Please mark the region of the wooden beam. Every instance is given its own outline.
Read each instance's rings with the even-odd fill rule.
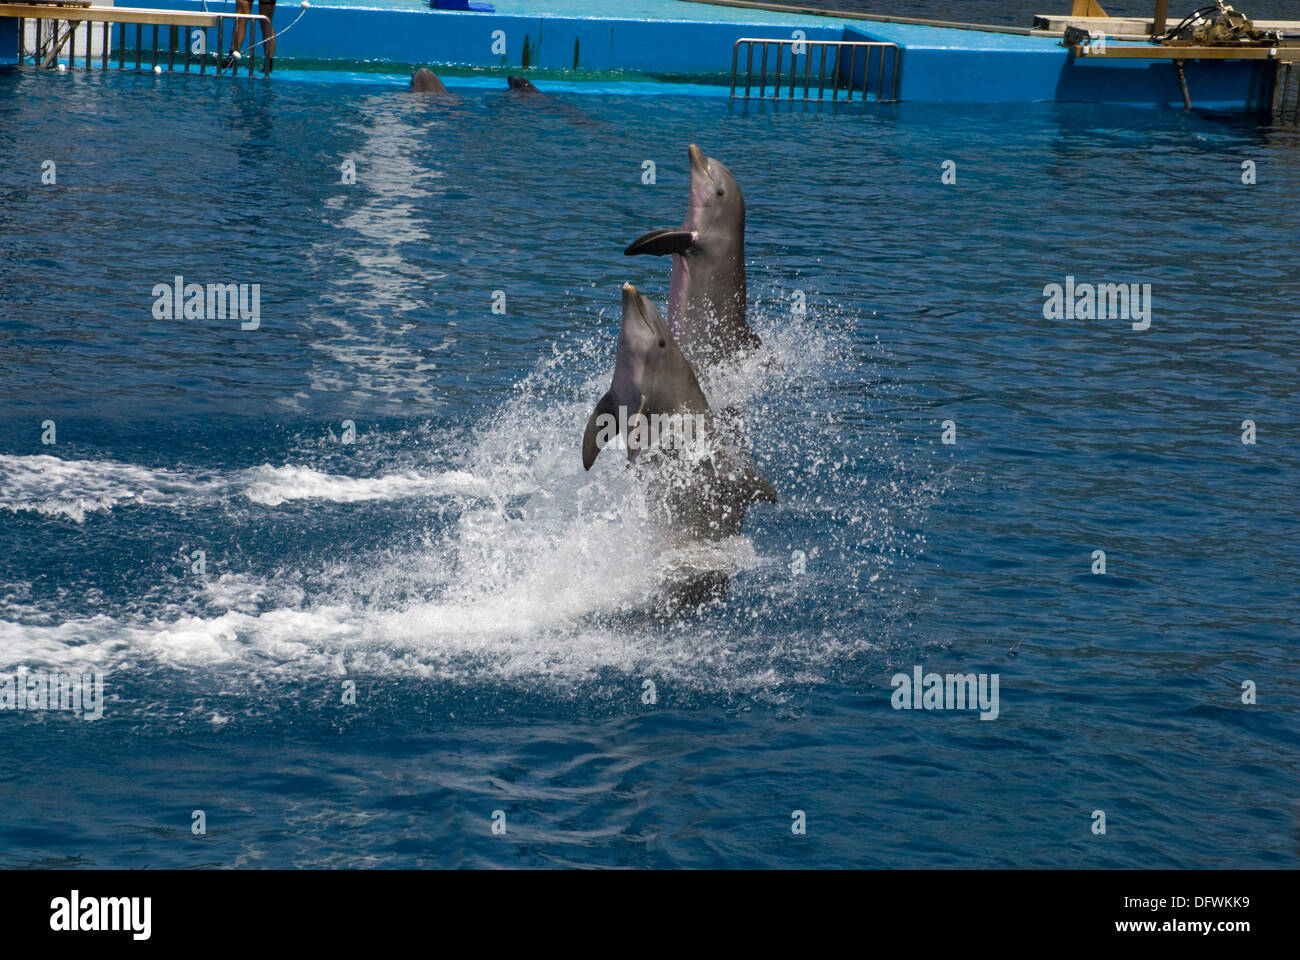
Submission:
[[[1108,17],[1108,15],[1097,0],[1074,0],[1071,15],[1073,17]]]
[[[1070,49],[1079,60],[1133,59],[1170,60],[1271,60],[1300,61],[1300,46],[1251,47],[1161,46],[1141,44],[1124,44],[1108,43],[1103,54],[1085,45],[1076,45]]]
[[[1162,36],[1167,31],[1167,19],[1169,0],[1155,0],[1155,10],[1153,22],[1152,37]]]
[[[233,19],[266,20],[265,15],[247,14],[223,14],[195,12],[170,11],[142,8],[116,7],[53,7],[46,5],[23,3],[0,2],[0,17],[12,18],[49,19],[82,22],[130,23],[206,27],[216,26],[219,21]]]
[[[929,26],[1027,36],[1031,34],[1031,28],[992,25],[894,16],[878,15],[824,8],[765,2],[765,0],[683,0],[683,2],[700,3],[719,6],[841,19]]]

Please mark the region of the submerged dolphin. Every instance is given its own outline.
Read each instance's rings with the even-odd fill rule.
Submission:
[[[672,255],[668,325],[686,356],[697,365],[721,362],[742,350],[759,346],[761,341],[746,322],[746,288],[744,258],[745,207],[742,192],[728,168],[691,144],[688,151],[690,162],[690,194],[685,220],[681,228],[659,229],[643,235],[626,248],[625,254]]]
[[[659,311],[630,284],[624,284],[621,325],[612,384],[589,418],[583,437],[583,465],[589,470],[602,449],[620,435],[628,448],[628,461],[635,461],[642,452],[654,455],[660,468],[652,478],[651,495],[666,513],[671,527],[714,541],[738,534],[748,504],[761,500],[775,503],[778,495],[767,480],[761,476],[737,438],[719,427],[692,367],[679,348]]]
[[[421,67],[412,74],[410,89],[414,92],[444,94],[448,92],[443,83],[430,69]]]
[[[525,78],[516,76],[507,76],[508,89],[514,91],[532,93],[541,93],[533,83]]]

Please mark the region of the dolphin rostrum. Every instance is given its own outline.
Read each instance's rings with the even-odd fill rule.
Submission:
[[[741,189],[727,167],[692,144],[688,148],[690,163],[690,194],[685,220],[680,228],[655,230],[641,236],[625,249],[625,254],[672,255],[668,324],[682,351],[694,364],[709,364],[730,358],[739,351],[760,346],[760,340],[746,322],[746,288],[744,258],[745,207]]]

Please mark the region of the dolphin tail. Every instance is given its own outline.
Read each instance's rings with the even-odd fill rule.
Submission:
[[[683,230],[679,228],[667,228],[648,232],[637,239],[625,249],[624,253],[629,256],[643,254],[662,256],[683,253],[695,243],[696,235],[693,231]]]
[[[605,424],[600,422],[603,415],[616,416],[616,402],[612,390],[606,392],[596,406],[589,418],[584,432],[582,450],[584,470],[589,470],[601,450],[609,439],[604,428]]]

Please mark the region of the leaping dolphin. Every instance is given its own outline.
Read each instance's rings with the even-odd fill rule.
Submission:
[[[635,461],[640,454],[652,452],[668,470],[658,472],[651,494],[668,515],[671,526],[714,541],[739,533],[747,505],[759,500],[776,503],[777,493],[759,472],[737,439],[719,428],[693,370],[656,307],[631,284],[622,285],[622,319],[612,384],[589,418],[583,437],[583,465],[589,470],[602,449],[620,435],[628,448],[628,461]]]
[[[680,228],[660,229],[644,234],[627,247],[624,254],[673,255],[667,322],[680,348],[693,364],[709,364],[730,358],[739,351],[759,346],[761,341],[746,321],[746,288],[744,258],[745,207],[741,189],[727,167],[692,144],[688,148],[690,163],[690,193],[685,220]]]

